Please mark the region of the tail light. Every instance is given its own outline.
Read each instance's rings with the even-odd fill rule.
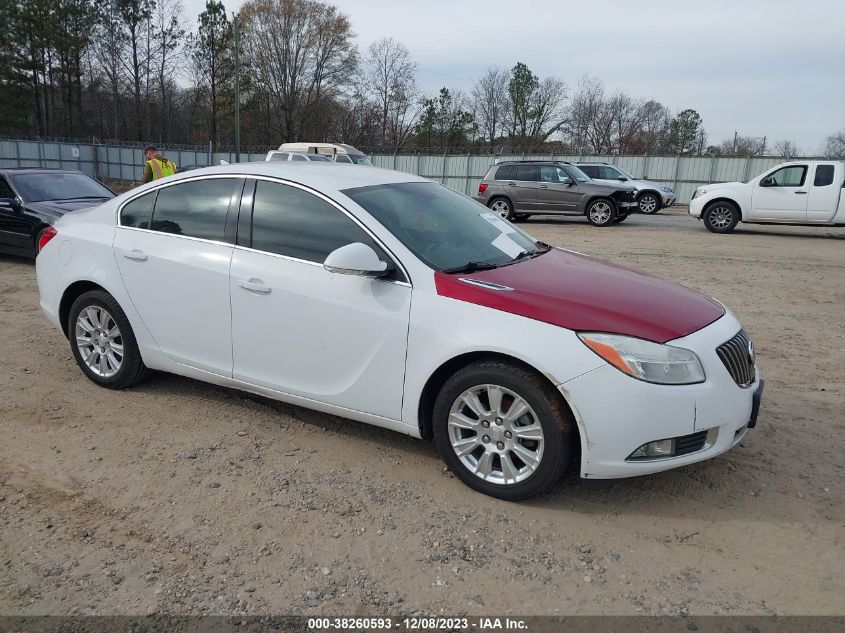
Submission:
[[[483,194],[488,187],[488,183],[486,183],[482,182],[481,184],[480,182],[478,189],[478,193],[479,195]]]
[[[37,249],[39,253],[51,239],[57,235],[57,230],[52,226],[48,226],[41,234],[38,240]]]

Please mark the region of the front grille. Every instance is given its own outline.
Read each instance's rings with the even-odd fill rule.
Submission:
[[[748,387],[755,381],[755,354],[753,345],[745,330],[740,330],[735,336],[718,347],[716,351],[734,381],[741,387]]]
[[[675,438],[675,447],[674,456],[684,455],[696,452],[704,448],[708,432],[707,430],[689,435]]]

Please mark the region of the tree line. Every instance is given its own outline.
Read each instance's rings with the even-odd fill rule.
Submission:
[[[642,99],[606,87],[599,78],[584,75],[572,87],[556,76],[539,77],[522,61],[509,68],[489,67],[467,92],[444,86],[437,94],[425,95],[417,84],[417,66],[405,44],[387,37],[360,51],[349,17],[332,4],[318,0],[246,0],[236,20],[219,0],[209,0],[194,25],[187,20],[181,0],[4,0],[0,5],[0,86],[6,102],[0,112],[0,136],[87,137],[160,143],[233,145],[237,85],[240,101],[242,147],[267,148],[289,140],[344,141],[367,151],[396,152],[412,151],[512,153],[535,152],[598,154],[776,154],[791,159],[801,151],[790,139],[773,142],[738,134],[718,146],[710,144],[701,116],[691,107],[675,113],[655,99]],[[824,150],[831,156],[845,156],[845,130],[831,135]]]

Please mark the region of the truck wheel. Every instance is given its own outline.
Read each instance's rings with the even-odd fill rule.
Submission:
[[[643,193],[638,200],[639,210],[641,213],[648,214],[655,214],[660,210],[661,206],[660,201],[656,195],[652,193]]]
[[[734,203],[727,201],[718,201],[708,206],[704,212],[703,217],[704,223],[707,229],[715,233],[725,234],[732,232],[740,220],[740,213],[738,208]]]
[[[617,211],[613,201],[606,198],[599,198],[589,203],[586,210],[586,215],[588,222],[594,226],[602,227],[611,225],[615,222],[617,215]]]

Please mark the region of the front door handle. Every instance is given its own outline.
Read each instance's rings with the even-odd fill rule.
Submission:
[[[271,292],[271,288],[265,284],[261,279],[252,278],[248,280],[239,279],[237,283],[241,287],[249,291],[264,294],[268,294]]]
[[[142,262],[147,261],[148,257],[144,252],[138,249],[133,249],[128,251],[124,251],[123,256],[128,259],[134,261]]]
[[[508,181],[507,186],[515,186],[517,185],[513,182],[509,182]]]
[[[800,190],[793,193],[798,194],[805,194],[809,193],[806,191]]]
[[[548,187],[548,185],[542,184],[538,186],[542,189],[547,189]]]

